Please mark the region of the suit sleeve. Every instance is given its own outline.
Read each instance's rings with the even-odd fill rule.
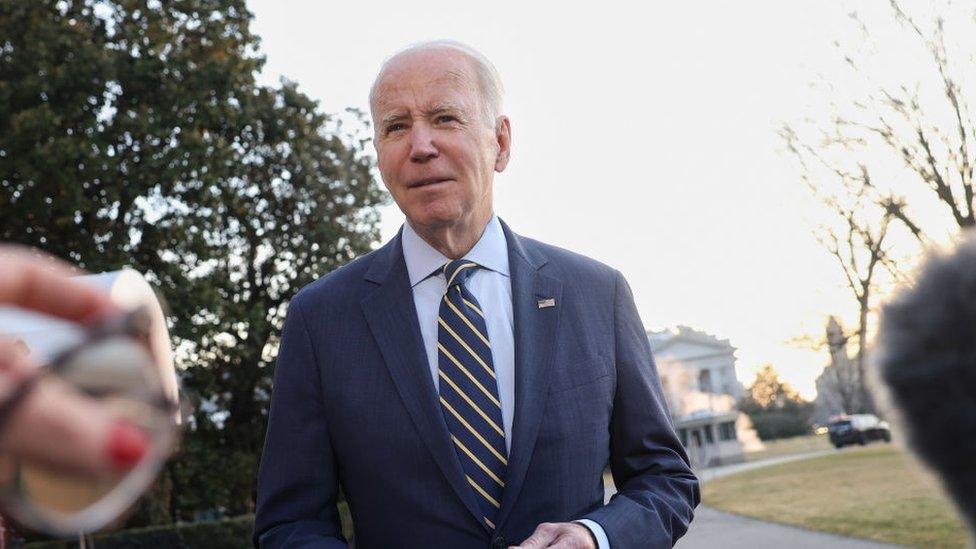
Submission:
[[[607,504],[583,517],[601,524],[613,549],[672,547],[687,530],[700,499],[698,480],[692,471],[686,454],[675,433],[651,354],[649,342],[636,309],[630,288],[621,274],[616,272],[614,321],[616,385],[611,422],[610,466],[617,492]]]
[[[291,302],[287,315],[277,361],[267,433],[258,476],[257,501],[253,539],[255,546],[262,548],[346,548],[346,542],[342,536],[337,508],[337,481],[336,468],[325,417],[318,366],[308,330],[303,317],[301,294]]]

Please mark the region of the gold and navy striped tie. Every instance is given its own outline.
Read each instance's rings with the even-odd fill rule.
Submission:
[[[440,305],[438,323],[439,389],[441,406],[468,483],[480,505],[485,523],[492,529],[500,504],[507,464],[507,456],[501,408],[484,314],[478,302],[463,284],[480,265],[465,259],[458,259],[448,263],[442,268],[447,281],[447,291]]]

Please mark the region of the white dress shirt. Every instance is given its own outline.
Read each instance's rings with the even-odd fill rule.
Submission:
[[[515,402],[515,354],[512,294],[507,241],[497,216],[492,215],[478,243],[463,257],[483,267],[474,271],[465,283],[465,287],[477,300],[484,314],[501,405],[506,448],[510,455]],[[438,327],[440,302],[447,289],[446,279],[442,273],[434,273],[450,260],[421,238],[407,221],[403,226],[401,242],[431,376],[435,387],[439,392]],[[596,538],[600,549],[610,549],[604,529],[594,521],[582,519],[577,521],[590,529]]]

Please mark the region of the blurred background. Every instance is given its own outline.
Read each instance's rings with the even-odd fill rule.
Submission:
[[[872,385],[870,354],[879,305],[900,285],[909,284],[923,251],[951,244],[976,221],[973,174],[976,14],[973,2],[688,2],[641,6],[609,1],[584,7],[499,1],[476,9],[454,2],[349,2],[206,0],[0,1],[0,239],[38,247],[95,272],[134,267],[165,297],[182,383],[196,406],[180,452],[114,539],[156,539],[157,547],[219,539],[246,545],[279,333],[289,299],[299,288],[394,236],[404,219],[378,181],[368,115],[367,91],[382,61],[407,43],[445,38],[463,41],[483,52],[501,72],[514,139],[512,164],[495,179],[496,212],[517,232],[588,255],[621,270],[630,283],[657,360],[676,426],[698,470],[804,455],[808,460],[772,465],[706,483],[706,506],[826,531],[908,545],[959,546],[963,530],[935,483],[900,449],[898,429]]]

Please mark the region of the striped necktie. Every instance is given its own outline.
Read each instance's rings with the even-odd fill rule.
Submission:
[[[484,314],[480,305],[464,284],[470,275],[481,266],[468,260],[458,259],[448,263],[442,268],[447,281],[447,290],[439,308],[438,353],[440,403],[453,441],[469,485],[475,493],[486,524],[492,529],[500,504],[507,464],[507,457],[501,408]]]

